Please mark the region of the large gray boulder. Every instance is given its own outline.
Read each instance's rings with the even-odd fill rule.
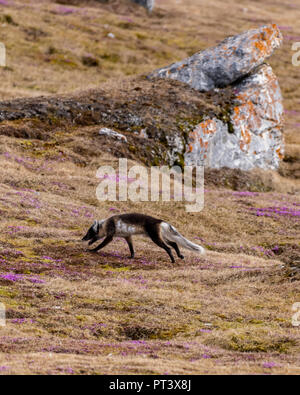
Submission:
[[[282,42],[282,36],[276,25],[270,25],[235,36],[228,38],[217,46],[198,53],[189,58],[153,72],[149,77],[169,78],[178,80],[186,83],[200,91],[218,90],[231,84],[233,92],[233,98],[226,121],[218,119],[205,119],[189,134],[187,147],[184,156],[186,164],[190,165],[204,163],[207,167],[214,168],[228,167],[248,170],[258,167],[265,169],[277,169],[283,156],[284,146],[282,134],[283,122],[283,109],[281,92],[278,81],[271,68],[265,61]]]
[[[279,47],[282,41],[282,36],[276,25],[271,25],[257,29],[251,30],[235,36],[227,38],[215,47],[199,52],[188,58],[160,69],[153,72],[149,77],[169,78],[184,82],[196,89],[200,91],[208,91],[217,88],[222,88],[232,83],[250,73],[258,66],[262,64],[273,52],[275,48]]]
[[[282,137],[283,115],[283,108],[280,88],[277,79],[270,66],[263,64],[255,73],[251,74],[240,82],[234,85],[235,97],[232,104],[232,111],[228,124],[216,118],[203,120],[189,135],[189,144],[184,155],[186,165],[204,164],[208,167],[218,169],[223,167],[236,168],[243,170],[250,170],[257,167],[267,169],[277,169],[284,154],[284,146]]]

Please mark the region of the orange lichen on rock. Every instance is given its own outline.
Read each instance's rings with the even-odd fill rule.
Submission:
[[[280,31],[276,24],[271,24],[273,25],[266,26],[262,28],[260,33],[253,36],[253,46],[257,49],[258,49],[260,53],[259,55],[264,57],[268,57],[273,51],[276,42],[277,47],[281,44],[282,40],[282,36]]]
[[[209,145],[209,141],[214,134],[216,133],[217,129],[216,121],[211,119],[207,119],[202,122],[196,126],[194,130],[190,132],[189,137],[189,143],[187,152],[192,153],[196,155],[200,155],[203,160],[204,156],[207,150]]]
[[[283,152],[282,147],[278,147],[276,150],[276,152],[280,160],[282,160],[284,156],[284,153],[283,155],[282,150]]]
[[[243,150],[246,148],[246,151],[249,147],[251,142],[251,133],[246,129],[242,130],[241,132],[240,149]]]
[[[205,134],[212,134],[216,132],[216,124],[214,120],[209,119],[200,123],[192,133],[198,134],[199,132]]]

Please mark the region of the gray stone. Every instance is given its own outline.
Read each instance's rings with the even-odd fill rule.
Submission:
[[[153,9],[155,4],[155,0],[131,0],[134,2],[138,4],[139,4],[144,7],[149,11],[151,12]]]
[[[122,134],[115,131],[111,129],[107,128],[102,128],[101,130],[100,128],[99,134],[102,135],[110,137],[115,139],[120,140],[126,143],[127,143],[127,139],[126,136],[122,135]]]
[[[282,36],[276,25],[263,26],[259,29],[254,29],[226,39],[215,47],[199,52],[188,58],[155,71],[149,77],[169,78],[184,82],[196,89],[200,91],[206,91],[227,86],[255,70],[255,68],[262,64],[273,52],[275,48],[279,47],[282,41]]]
[[[213,168],[229,167],[244,170],[250,170],[254,168],[273,169],[278,168],[280,161],[283,157],[284,149],[282,137],[283,117],[283,108],[280,88],[276,77],[269,65],[262,65],[258,70],[234,86],[235,98],[233,102],[233,111],[230,118],[230,124],[234,131],[230,132],[227,124],[217,119],[207,119],[198,125],[189,135],[189,145],[185,154],[185,163],[189,165],[197,165],[203,163],[208,167]]]

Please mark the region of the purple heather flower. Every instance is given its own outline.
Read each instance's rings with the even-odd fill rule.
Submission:
[[[265,362],[264,364],[263,362],[263,367],[266,368],[271,368],[277,366],[277,364],[273,362]]]

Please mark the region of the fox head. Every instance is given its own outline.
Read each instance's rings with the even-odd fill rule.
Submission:
[[[104,219],[103,221],[99,221],[95,220],[93,224],[88,230],[86,234],[82,239],[82,241],[89,241],[89,245],[93,244],[95,242],[105,236],[104,231],[102,224],[103,225]]]

